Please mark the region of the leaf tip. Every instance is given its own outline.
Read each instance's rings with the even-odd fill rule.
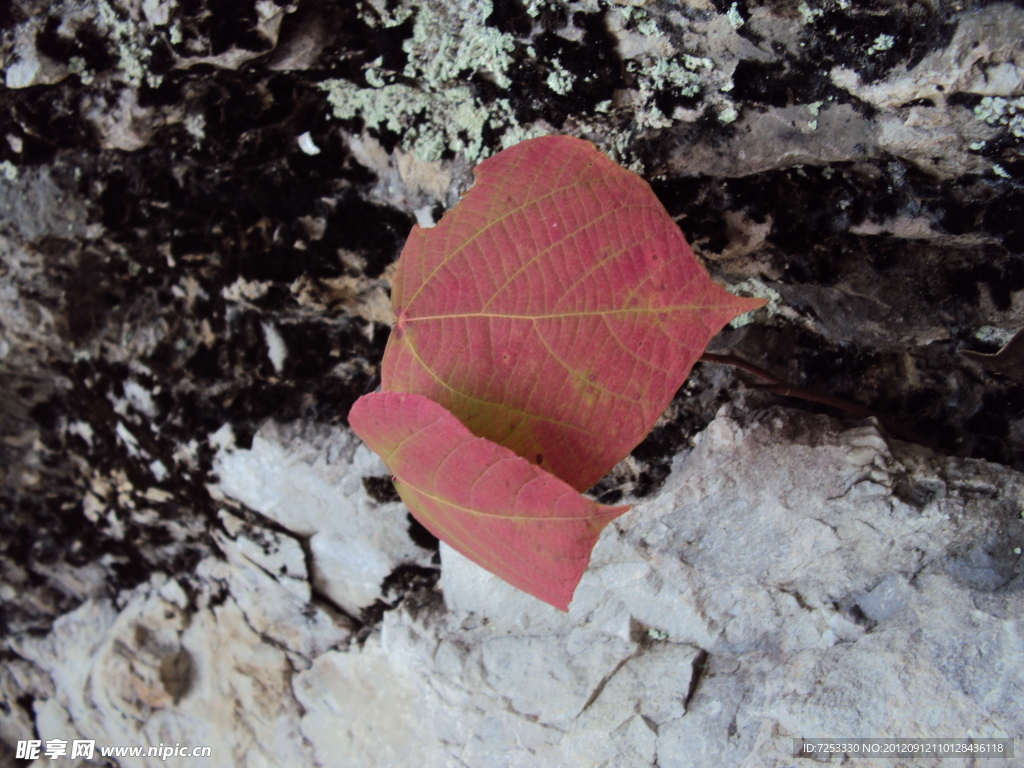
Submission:
[[[768,304],[768,300],[763,298],[736,296],[739,307],[739,314],[759,309]]]

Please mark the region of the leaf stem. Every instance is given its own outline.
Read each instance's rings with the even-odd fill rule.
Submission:
[[[928,446],[927,442],[911,431],[878,412],[861,404],[806,389],[784,380],[768,371],[732,354],[704,353],[699,360],[703,362],[733,367],[765,380],[765,384],[746,385],[752,388],[787,397],[798,398],[832,407],[860,418],[874,417],[889,432],[902,440]]]

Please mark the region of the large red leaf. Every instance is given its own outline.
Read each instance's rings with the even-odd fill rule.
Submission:
[[[429,531],[483,567],[518,588],[562,610],[566,610],[601,531],[611,520],[628,510],[628,506],[608,507],[587,499],[569,485],[503,447],[476,436],[443,407],[420,395],[383,392],[360,397],[349,413],[350,427],[386,462],[394,475],[394,485],[408,508]]]
[[[731,295],[712,282],[645,181],[601,155],[590,143],[562,135],[525,141],[479,164],[474,187],[433,229],[414,227],[399,260],[391,296],[397,319],[382,364],[382,389],[420,394],[442,405],[478,436],[486,437],[543,467],[578,490],[587,489],[633,449],[651,429],[710,340],[730,319],[764,302]]]

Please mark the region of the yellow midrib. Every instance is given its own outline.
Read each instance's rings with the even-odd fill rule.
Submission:
[[[579,311],[535,315],[519,314],[521,315],[487,312],[454,313],[450,314],[421,316],[413,317],[405,316],[400,319],[403,324],[450,319],[467,319],[471,318],[492,319],[525,320],[533,321],[555,319],[565,319],[596,316],[600,317],[619,314],[632,314],[637,315],[689,311],[702,311],[722,308],[721,304],[702,305],[696,304],[684,304],[662,307],[639,307],[603,310]]]

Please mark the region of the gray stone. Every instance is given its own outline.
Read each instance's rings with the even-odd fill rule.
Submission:
[[[1024,624],[1019,555],[1007,573],[996,556],[967,558],[974,570],[958,566],[962,551],[1012,552],[1024,539],[1022,476],[997,466],[938,457],[916,447],[886,440],[871,426],[838,431],[829,419],[771,410],[751,417],[720,415],[687,456],[680,456],[662,494],[614,522],[602,537],[566,617],[506,585],[444,547],[442,587],[454,619],[484,626],[489,637],[509,634],[529,639],[518,667],[502,670],[528,692],[535,672],[529,653],[536,632],[557,649],[583,630],[601,634],[629,624],[660,640],[634,654],[618,674],[634,667],[646,686],[670,680],[651,649],[674,648],[708,652],[691,697],[684,692],[693,665],[679,659],[674,668],[687,706],[658,720],[638,710],[651,723],[660,765],[790,765],[793,736],[906,736],[960,734],[1004,737],[1020,731],[1024,682],[1018,638]],[[613,764],[644,766],[642,738],[614,753]],[[903,502],[900,489],[909,481],[930,491],[924,504]],[[573,733],[581,718],[567,726],[552,714],[537,720]],[[633,711],[628,696],[613,707],[620,719]]]
[[[220,452],[214,466],[220,479],[213,491],[241,502],[298,536],[307,538],[312,557],[311,579],[314,589],[353,615],[382,597],[381,586],[383,580],[402,563],[429,565],[432,555],[414,544],[407,534],[406,509],[399,503],[378,504],[367,494],[362,478],[388,475],[386,466],[345,428],[292,430],[270,422],[254,438],[249,451],[230,447]]]
[[[24,661],[8,669],[0,691],[9,702],[19,684],[40,692],[34,719],[41,733],[67,738],[76,732],[105,744],[178,741],[213,745],[215,764],[282,764],[298,759],[315,766],[523,766],[588,765],[787,766],[795,737],[1011,736],[1024,728],[1020,704],[1024,697],[1024,604],[1017,548],[1024,542],[1024,476],[995,464],[947,458],[885,437],[871,424],[844,428],[832,419],[779,409],[722,411],[689,452],[678,457],[663,491],[608,526],[566,614],[512,588],[444,546],[441,592],[412,593],[362,645],[352,645],[343,622],[311,597],[310,578],[297,540],[224,512],[217,543],[227,560],[208,558],[184,581],[159,577],[112,602],[94,599],[60,620],[46,638],[7,641]],[[338,483],[358,480],[366,464],[334,455]],[[0,720],[7,738],[23,737],[28,724],[16,713]]]
[[[21,687],[0,686],[0,700],[14,716],[0,718],[0,732],[12,742],[34,736],[17,717],[21,710],[15,699],[26,691],[36,696],[35,724],[42,739],[96,739],[97,746],[178,744],[211,746],[214,765],[281,764],[293,759],[313,766],[312,749],[300,730],[303,711],[291,688],[294,670],[308,668],[312,660],[348,643],[347,624],[325,607],[297,597],[293,588],[276,580],[241,553],[242,547],[228,548],[228,562],[212,559],[200,563],[185,589],[161,575],[120,596],[116,605],[107,600],[93,600],[58,620],[49,636],[39,639],[22,637],[9,645],[23,660],[5,673]],[[139,758],[139,766],[182,765],[195,758]]]

